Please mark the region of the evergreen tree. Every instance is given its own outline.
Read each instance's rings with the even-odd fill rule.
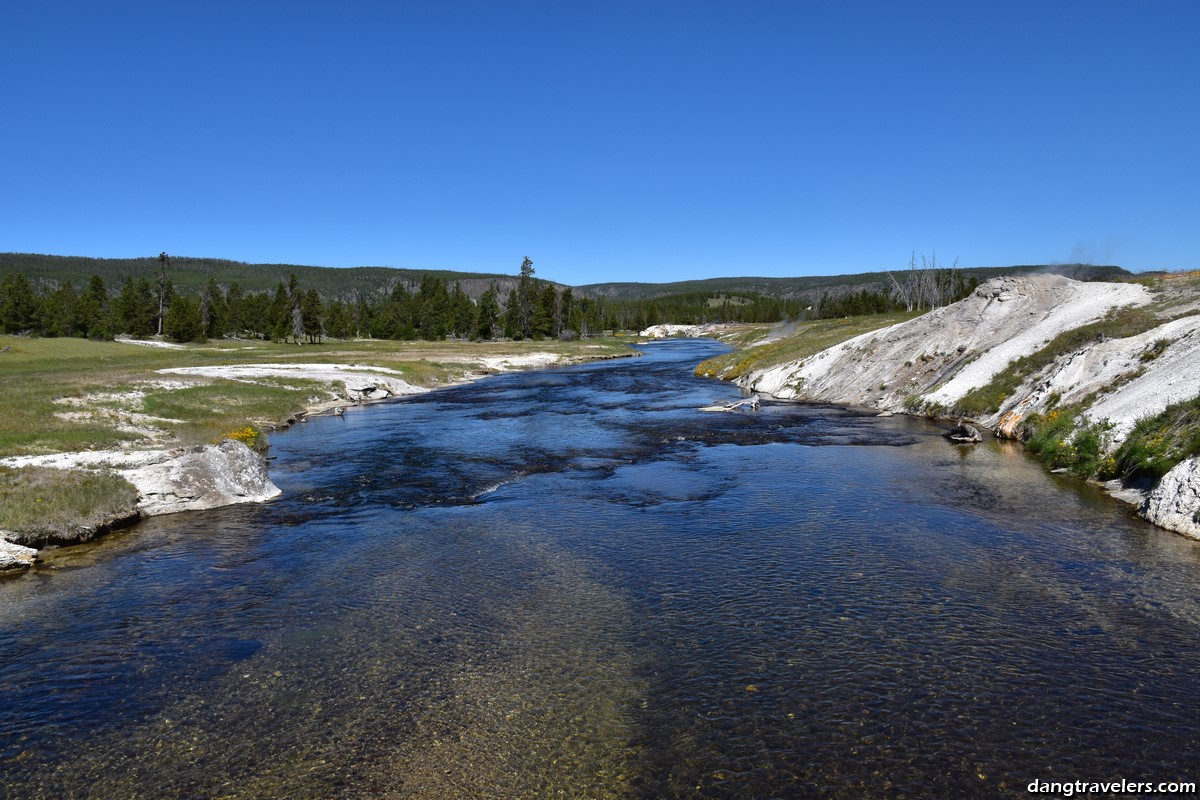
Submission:
[[[422,279],[416,296],[417,312],[417,325],[421,338],[432,341],[443,340],[450,331],[449,297],[444,280],[426,274]]]
[[[504,315],[504,335],[509,338],[516,339],[523,338],[519,296],[518,290],[515,288],[510,291],[507,302]]]
[[[480,298],[477,311],[475,337],[484,340],[490,340],[496,335],[499,316],[499,306],[497,298],[498,290],[493,282]]]
[[[80,298],[77,319],[80,335],[92,339],[112,339],[113,329],[110,323],[110,309],[107,289],[101,276],[93,274],[89,280],[88,286]]]
[[[268,312],[269,337],[278,340],[287,340],[291,328],[291,308],[287,288],[281,280],[277,286]]]
[[[564,287],[559,298],[557,326],[559,338],[568,333],[577,336],[580,332],[579,326],[578,311],[574,303],[573,290],[569,287]]]
[[[533,338],[538,339],[556,336],[555,325],[558,316],[557,307],[557,291],[552,284],[547,283],[538,292],[533,314],[532,325]]]
[[[247,327],[245,313],[245,299],[243,291],[237,282],[232,282],[226,294],[226,311],[227,315],[226,328],[226,333],[235,337],[240,336],[244,333]]]
[[[325,331],[328,336],[345,339],[352,338],[354,334],[354,320],[349,307],[341,299],[335,299],[328,307],[324,316],[325,322]]]
[[[216,339],[223,338],[229,330],[229,317],[227,301],[225,296],[215,279],[210,277],[202,291],[202,307],[205,311],[204,317],[206,337],[210,339]]]
[[[8,272],[0,284],[0,331],[7,333],[20,333],[28,331],[34,331],[38,328],[39,306],[38,300],[25,276],[18,272]]]
[[[201,312],[199,300],[177,294],[172,300],[165,315],[164,328],[165,335],[180,343],[196,341],[204,342],[206,332]]]
[[[319,293],[311,287],[303,296],[301,304],[301,314],[303,331],[310,343],[320,343],[324,330],[323,316],[324,312],[323,305]]]
[[[120,293],[113,304],[114,329],[136,338],[144,338],[152,335],[156,328],[156,302],[148,281],[143,277],[136,278],[129,276],[125,280]]]
[[[43,307],[43,325],[45,329],[46,335],[67,337],[77,335],[79,331],[78,319],[79,309],[79,299],[71,282],[67,281],[50,295]]]
[[[241,319],[241,329],[255,338],[271,338],[272,334],[270,319],[272,305],[270,293],[265,292],[246,294],[239,303]]]
[[[527,255],[523,260],[520,270],[516,292],[517,296],[517,315],[519,331],[522,337],[528,339],[533,335],[533,316],[537,298],[537,291],[533,278],[535,272],[532,261]]]
[[[404,284],[398,284],[392,291],[389,301],[381,314],[382,320],[379,324],[383,338],[401,339],[408,340],[417,338],[417,299]]]
[[[476,307],[469,297],[463,290],[460,282],[456,282],[450,294],[449,307],[451,322],[451,334],[457,338],[469,338],[474,332],[476,324]]]
[[[354,319],[354,335],[359,336],[364,335],[372,330],[372,324],[378,309],[365,297],[361,297],[355,302],[353,315]]]

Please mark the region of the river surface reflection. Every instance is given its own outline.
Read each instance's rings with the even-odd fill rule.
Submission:
[[[1046,474],[1016,446],[952,446],[927,422],[814,405],[766,404],[759,413],[705,414],[696,408],[738,394],[731,386],[691,377],[692,366],[721,345],[686,340],[648,346],[643,358],[504,376],[313,422],[273,437],[273,476],[285,495],[274,503],[161,518],[94,544],[52,553],[47,568],[0,583],[0,795],[13,798],[1022,797],[1030,780],[1200,780],[1200,603],[1200,545],[1154,528],[1090,487]]]

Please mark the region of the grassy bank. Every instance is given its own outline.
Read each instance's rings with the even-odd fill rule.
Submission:
[[[259,380],[254,383],[158,374],[162,368],[275,363],[326,363],[384,367],[399,371],[404,380],[418,386],[437,387],[482,370],[483,358],[548,352],[573,361],[628,353],[627,345],[619,339],[606,340],[478,343],[456,342],[330,341],[320,345],[291,345],[257,341],[218,341],[179,348],[156,348],[116,342],[99,342],[65,338],[43,339],[0,337],[0,374],[5,390],[0,396],[0,457],[109,448],[126,443],[135,446],[174,446],[207,443],[246,426],[275,423],[330,397],[330,387],[307,380]]]
[[[766,369],[805,358],[856,336],[914,318],[922,312],[894,313],[856,316],[839,319],[826,319],[801,322],[787,336],[766,344],[732,342],[737,349],[733,352],[705,360],[694,371],[698,376],[735,380],[752,372]]]
[[[117,475],[105,472],[81,472],[35,467],[16,469],[0,467],[0,530],[16,533],[11,539],[22,545],[35,546],[78,538],[78,529],[83,528],[93,531],[134,514],[139,494],[129,483]]]

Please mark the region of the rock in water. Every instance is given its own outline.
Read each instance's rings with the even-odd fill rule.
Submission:
[[[969,423],[961,420],[956,426],[945,434],[948,438],[957,443],[977,443],[982,441],[983,437],[979,430]]]
[[[1200,539],[1200,457],[1194,457],[1178,464],[1165,475],[1151,492],[1140,510],[1142,516],[1154,524],[1196,539]]]
[[[122,473],[137,488],[143,497],[138,508],[146,515],[158,515],[182,511],[205,509],[238,503],[266,501],[282,493],[269,478],[263,458],[242,443],[231,439],[217,444],[193,448],[174,458]]]
[[[37,550],[7,541],[2,538],[4,532],[0,532],[0,571],[20,569],[32,566],[37,556]]]

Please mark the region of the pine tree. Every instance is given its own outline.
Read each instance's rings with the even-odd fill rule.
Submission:
[[[521,336],[527,339],[533,335],[533,316],[536,303],[536,288],[533,278],[535,272],[532,261],[527,255],[523,260],[520,270],[516,292],[517,296],[517,303],[518,325]]]
[[[223,338],[229,329],[229,320],[227,300],[216,280],[210,277],[202,292],[202,306],[206,311],[204,318],[206,334],[207,338],[214,339]]]
[[[558,335],[561,339],[564,335],[572,334],[571,339],[580,334],[578,310],[574,301],[573,292],[570,287],[564,287],[559,298],[558,307],[558,319],[557,323]]]
[[[80,297],[78,320],[80,335],[92,339],[112,339],[113,329],[110,323],[110,309],[107,289],[101,276],[93,274],[90,278],[87,288]]]
[[[498,290],[493,282],[480,298],[477,311],[475,337],[484,340],[490,340],[495,336],[499,317]]]
[[[153,334],[156,328],[156,303],[150,285],[144,277],[134,278],[130,275],[125,281],[120,292],[113,305],[113,316],[116,330],[136,338],[144,338]]]
[[[319,343],[324,333],[323,306],[320,296],[316,289],[310,288],[303,296],[301,307],[301,313],[303,330],[310,343]]]
[[[422,277],[416,297],[417,315],[417,325],[421,338],[432,341],[444,339],[450,330],[449,297],[444,281],[434,276],[426,275]]]
[[[449,306],[451,321],[451,334],[457,338],[469,338],[474,332],[477,314],[475,305],[463,290],[460,282],[456,282],[450,293]]]
[[[515,288],[510,291],[507,302],[504,315],[504,335],[509,338],[514,339],[518,339],[523,338],[521,320],[520,303],[518,290]]]
[[[281,280],[277,285],[268,313],[268,333],[270,338],[283,341],[287,339],[291,326],[291,308],[286,286]]]
[[[237,282],[232,282],[226,294],[226,306],[227,312],[226,333],[235,337],[242,335],[247,326],[245,320],[245,299],[243,291]]]
[[[43,325],[45,329],[46,335],[67,337],[77,335],[78,329],[79,299],[71,282],[67,281],[50,295],[43,307]]]
[[[164,324],[164,331],[167,336],[180,343],[205,340],[205,328],[199,301],[193,298],[177,295],[172,299],[166,314]]]
[[[21,333],[38,329],[39,303],[26,277],[20,272],[9,272],[0,284],[0,331],[7,333]]]
[[[354,321],[348,306],[341,299],[336,299],[329,304],[324,316],[326,335],[336,338],[348,339],[354,337]]]
[[[539,339],[556,336],[555,325],[557,318],[557,291],[552,284],[546,283],[537,294],[532,323],[532,331],[534,339]]]

